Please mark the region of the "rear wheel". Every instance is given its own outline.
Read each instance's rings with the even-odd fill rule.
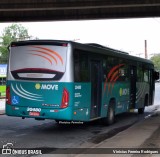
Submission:
[[[59,120],[55,120],[56,123],[59,123]]]
[[[145,106],[148,106],[148,96],[147,95],[145,96],[144,107],[138,109],[138,113],[141,114],[143,114],[145,109]]]
[[[145,107],[141,108],[139,108],[138,111],[139,114],[143,114],[144,112]]]
[[[115,114],[114,107],[113,103],[111,103],[108,108],[107,117],[103,119],[103,123],[106,125],[110,125],[114,123],[115,119]]]

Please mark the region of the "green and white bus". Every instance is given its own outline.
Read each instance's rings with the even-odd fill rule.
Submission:
[[[6,96],[6,80],[7,68],[7,64],[0,64],[0,98],[5,98]]]
[[[129,55],[129,54],[99,45],[95,44],[82,44],[70,41],[44,40],[30,40],[26,41],[12,42],[9,48],[10,50],[8,70],[7,84],[6,115],[27,118],[34,118],[38,120],[45,119],[53,119],[57,121],[90,121],[98,119],[102,119],[106,124],[110,124],[114,122],[115,115],[130,111],[130,109],[138,109],[138,113],[143,113],[146,106],[154,104],[155,78],[154,66],[151,61]]]

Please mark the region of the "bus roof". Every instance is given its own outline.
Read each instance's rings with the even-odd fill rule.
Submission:
[[[31,45],[38,44],[42,45],[45,44],[54,45],[52,44],[59,46],[63,46],[70,43],[71,44],[73,48],[86,51],[86,52],[91,53],[97,53],[107,55],[105,54],[112,56],[122,58],[129,60],[131,60],[135,62],[140,62],[144,63],[151,64],[154,66],[152,62],[153,61],[151,61],[147,59],[142,58],[130,55],[129,54],[129,53],[118,50],[103,46],[103,45],[96,44],[94,43],[84,44],[72,41],[62,40],[24,40],[26,41],[21,41],[13,42],[12,41],[11,46],[18,46]]]

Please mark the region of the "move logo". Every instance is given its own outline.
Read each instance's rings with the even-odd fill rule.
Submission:
[[[35,87],[38,91],[39,89],[44,90],[58,90],[58,85],[50,84],[44,84],[40,85],[38,82],[35,86]]]
[[[38,82],[35,86],[35,87],[37,90],[41,88],[41,86]]]
[[[129,95],[129,88],[123,88],[125,89],[120,88],[119,92],[120,96],[125,96]]]

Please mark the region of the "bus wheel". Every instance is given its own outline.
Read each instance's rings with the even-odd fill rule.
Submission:
[[[59,124],[59,120],[55,120],[56,123]]]
[[[143,114],[144,113],[144,109],[146,108],[142,107],[144,108],[139,108],[138,110],[138,114]]]
[[[107,117],[103,119],[104,124],[106,125],[110,125],[114,123],[115,118],[114,105],[109,105],[107,115]]]
[[[141,114],[143,114],[145,109],[145,106],[148,106],[148,96],[147,95],[145,96],[144,107],[138,109],[138,113]]]

